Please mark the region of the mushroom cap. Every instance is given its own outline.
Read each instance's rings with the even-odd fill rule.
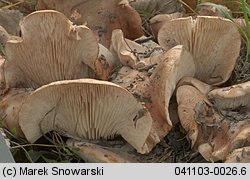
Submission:
[[[22,38],[15,40],[9,40],[6,45],[6,55],[7,61],[6,66],[12,66],[13,70],[9,69],[5,71],[6,84],[7,82],[10,87],[16,87],[20,82],[25,87],[32,87],[36,88],[54,81],[80,78],[85,77],[92,77],[94,68],[94,64],[97,58],[98,52],[98,45],[97,40],[93,32],[85,26],[73,26],[71,22],[61,13],[50,10],[46,10],[44,11],[37,11],[25,17],[21,24]],[[12,75],[18,72],[15,71],[19,71],[17,75]]]
[[[164,23],[169,21],[173,19],[180,18],[184,15],[183,14],[179,12],[174,12],[176,13],[168,14],[159,14],[155,16],[149,20],[150,28],[155,38],[157,39],[158,35],[158,33],[160,29],[164,24]]]
[[[123,32],[119,29],[115,29],[117,30],[113,30],[111,40],[110,50],[112,54],[116,57],[116,61],[118,61],[125,66],[128,66],[134,69],[137,69],[146,66],[150,61],[150,57],[155,56],[162,54],[163,51],[161,47],[156,43],[151,40],[148,39],[144,36],[133,41],[125,38]]]
[[[125,39],[123,32],[121,29],[114,29],[112,33],[110,49],[111,53],[116,57],[117,61],[118,61],[125,66],[128,66],[132,68],[135,68],[140,59],[143,59],[142,54],[144,54],[147,50],[147,48],[135,42],[128,39]]]
[[[208,97],[210,101],[211,100],[217,108],[222,109],[236,108],[240,106],[244,107],[243,106],[248,108],[250,114],[250,81],[243,83],[234,85],[232,86],[222,88],[218,88],[213,90],[208,93]]]
[[[223,83],[228,80],[235,66],[236,61],[240,51],[241,42],[241,38],[237,28],[231,21],[223,18],[215,17],[203,16],[199,16],[194,21],[191,17],[175,19],[165,23],[159,31],[158,36],[158,41],[161,46],[166,50],[168,50],[174,46],[180,44],[184,46],[193,55],[196,68],[196,72],[195,77],[200,80],[208,84],[215,85],[219,85]]]
[[[244,147],[242,148],[236,149],[231,153],[227,156],[225,163],[250,163],[250,146],[246,147]]]
[[[185,49],[182,45],[179,45],[174,47],[167,52],[166,52],[159,57],[156,56],[152,57],[158,59],[158,64],[150,77],[146,92],[145,91],[145,96],[150,96],[152,102],[147,104],[146,105],[151,114],[154,119],[153,123],[153,127],[161,140],[169,132],[172,127],[172,122],[169,115],[169,110],[168,112],[170,98],[171,98],[174,91],[179,80],[185,76],[193,76],[195,72],[195,68],[192,55],[187,51]],[[151,61],[156,61],[155,59]],[[162,127],[165,126],[165,129]]]
[[[87,23],[87,26],[95,32],[99,39],[99,42],[107,48],[109,48],[110,44],[111,34],[114,29],[122,29],[125,35],[125,37],[133,40],[143,35],[143,32],[141,28],[142,23],[139,15],[129,4],[128,0],[77,0],[71,1],[63,0],[39,0],[36,7],[38,10],[47,9],[53,9],[63,13],[73,22],[76,24],[82,24]]]
[[[100,44],[99,45],[99,52],[98,57],[94,65],[95,71],[96,74],[99,79],[104,80],[108,80],[108,79],[114,68],[117,63],[118,63],[113,55],[107,48]]]
[[[177,88],[184,85],[188,85],[192,86],[196,88],[203,94],[208,94],[208,91],[209,93],[212,89],[212,86],[202,82],[192,77],[186,77],[182,78],[179,82],[178,81]]]
[[[145,108],[126,90],[119,86],[109,82],[90,79],[81,79],[77,80],[70,80],[54,82],[44,86],[38,89],[29,96],[23,105],[19,113],[20,125],[28,141],[32,143],[44,134],[52,130],[56,130],[61,133],[75,138],[92,139],[108,139],[112,138],[116,135],[120,135],[140,153],[144,153],[149,152],[148,147],[145,142],[149,134],[152,122],[151,116]]]
[[[201,86],[201,91],[199,90],[199,86],[182,85],[177,90],[178,114],[183,128],[187,131],[188,135],[192,142],[192,146],[197,147],[202,156],[208,161],[213,160],[211,161],[225,160],[227,155],[235,149],[240,148],[245,146],[249,146],[250,142],[250,116],[249,109],[247,109],[238,104],[237,109],[235,105],[234,108],[217,108],[217,105],[213,106],[211,102],[209,102],[206,96],[207,91]]]
[[[21,107],[24,102],[29,94],[31,94],[31,91],[26,89],[11,89],[3,96],[2,97],[0,101],[0,114],[1,124],[3,124],[7,129],[11,131],[15,130],[16,131],[18,135],[23,136],[25,136],[24,135],[19,125],[19,118],[18,114]]]
[[[193,147],[197,140],[199,134],[198,127],[198,123],[193,119],[195,115],[196,111],[193,109],[195,109],[198,102],[199,101],[203,100],[204,97],[203,97],[195,87],[187,85],[184,85],[177,88],[176,96],[178,105],[178,113],[181,125],[186,131],[190,140],[191,140],[191,146]],[[188,98],[186,97],[189,96]]]
[[[150,66],[152,71],[148,70],[138,70],[132,69],[128,67],[123,67],[118,73],[117,77],[113,82],[122,86],[130,91],[139,101],[143,102],[146,107],[149,111],[153,119],[153,123],[150,136],[147,141],[148,145],[152,148],[171,130],[172,126],[172,122],[169,116],[169,102],[172,95],[179,80],[185,76],[193,76],[195,72],[195,68],[192,56],[189,52],[187,52],[183,46],[180,45],[175,47],[168,51],[156,56],[151,57],[149,61],[151,62]]]

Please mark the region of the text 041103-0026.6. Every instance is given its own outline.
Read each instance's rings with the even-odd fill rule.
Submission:
[[[241,176],[247,175],[247,171],[246,167],[175,167],[175,175],[240,175],[238,176],[243,175]]]

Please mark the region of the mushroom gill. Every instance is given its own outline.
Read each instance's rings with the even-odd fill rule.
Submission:
[[[119,86],[109,82],[102,81],[91,79],[81,79],[77,80],[69,80],[56,82],[45,85],[38,89],[28,96],[19,113],[19,121],[21,128],[24,133],[26,138],[32,143],[44,134],[52,130],[56,130],[62,134],[75,138],[90,139],[112,139],[115,135],[120,135],[140,153],[146,153],[150,151],[146,140],[149,134],[152,123],[151,116],[146,108],[141,105],[141,103],[136,100],[133,95],[126,90]]]

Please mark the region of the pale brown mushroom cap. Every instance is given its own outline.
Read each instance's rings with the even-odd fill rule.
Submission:
[[[198,101],[202,101],[204,97],[199,93],[198,89],[188,85],[184,85],[177,88],[176,96],[178,105],[178,115],[182,126],[185,130],[187,132],[188,136],[191,141],[191,146],[193,147],[197,140],[199,133],[198,129],[198,125],[194,118],[196,112],[195,109],[198,102]],[[188,99],[187,97],[188,95]]]
[[[16,131],[16,134],[21,136],[25,136],[24,135],[19,125],[19,117],[18,115],[22,105],[28,96],[30,93],[31,95],[31,91],[27,89],[10,89],[5,95],[0,98],[0,119],[1,119],[0,123],[9,130],[13,132],[14,131]]]
[[[250,113],[244,102],[239,100],[237,103],[232,103],[232,98],[231,100],[225,99],[220,103],[221,98],[216,99],[216,95],[211,98],[211,94],[213,91],[217,91],[220,89],[215,89],[210,92],[204,90],[203,86],[200,86],[202,90],[200,92],[198,84],[193,86],[186,85],[180,86],[177,90],[178,113],[179,115],[180,121],[183,127],[187,132],[193,146],[198,148],[198,150],[201,154],[206,160],[211,161],[225,160],[227,155],[235,149],[240,148],[245,146],[249,146],[250,142]],[[227,90],[223,89],[219,91],[226,94]],[[209,96],[211,101],[208,101],[206,94]],[[234,100],[237,101],[237,96]],[[249,99],[244,100],[249,102]]]
[[[110,50],[111,52],[114,56],[117,62],[118,60],[122,65],[132,67],[130,68],[137,69],[143,67],[148,64],[150,63],[150,57],[155,56],[161,55],[163,51],[161,47],[156,43],[151,40],[149,40],[145,37],[144,36],[133,41],[125,38],[123,33],[121,29],[115,29],[117,30],[113,30],[111,40]]]
[[[169,116],[169,102],[172,95],[179,80],[185,76],[193,76],[195,72],[195,68],[192,56],[189,52],[187,52],[183,46],[176,46],[170,50],[157,56],[151,57],[149,61],[151,62],[151,69],[139,70],[132,69],[128,67],[123,67],[118,73],[117,77],[113,82],[122,86],[130,91],[139,101],[143,102],[146,107],[149,111],[153,119],[153,124],[150,135],[147,142],[152,149],[172,128],[172,122]]]
[[[25,17],[21,24],[22,38],[17,40],[9,40],[6,45],[6,56],[7,60],[5,73],[6,83],[11,87],[21,86],[28,87],[32,87],[36,88],[54,81],[80,78],[87,77],[92,77],[95,63],[98,53],[98,45],[97,40],[93,32],[85,26],[73,26],[71,22],[62,14],[58,12],[50,10],[45,11],[37,11]]]
[[[193,56],[196,67],[196,72],[195,77],[200,80],[208,84],[215,85],[219,85],[223,83],[228,80],[235,66],[236,61],[240,51],[241,39],[240,35],[236,26],[229,20],[223,18],[215,17],[202,16],[198,16],[194,21],[191,17],[175,19],[165,23],[159,31],[158,36],[158,41],[161,46],[166,50],[168,50],[174,46],[181,44],[190,51]]]
[[[245,107],[249,109],[249,116],[250,114],[250,81],[243,83],[227,87],[215,89],[211,91],[208,93],[208,97],[214,104],[217,108],[221,109],[236,108],[240,106]]]
[[[99,45],[99,52],[97,60],[95,62],[94,66],[95,72],[98,78],[102,80],[108,80],[109,77],[115,67],[116,63],[117,65],[118,63],[116,59],[113,55],[107,48],[100,44]]]
[[[109,49],[112,31],[115,29],[122,29],[125,35],[125,37],[133,40],[143,35],[143,32],[141,28],[142,23],[139,15],[129,4],[128,0],[81,0],[68,1],[56,0],[39,0],[36,7],[38,10],[47,9],[52,9],[61,12],[67,16],[70,20],[76,24],[80,25],[86,23],[89,28],[93,30],[99,39],[99,43],[100,43]]]
[[[209,92],[213,89],[212,86],[202,82],[192,77],[186,77],[182,78],[179,82],[178,81],[177,88],[184,85],[189,85],[194,87],[198,89],[202,94],[206,94],[207,96],[208,92]]]
[[[91,139],[108,139],[112,138],[116,135],[120,135],[140,153],[145,153],[149,152],[148,146],[145,142],[149,134],[152,122],[151,116],[145,108],[126,90],[115,84],[108,82],[89,79],[81,79],[79,80],[70,80],[55,82],[44,86],[38,89],[28,97],[26,101],[23,105],[19,113],[20,125],[27,139],[32,143],[44,134],[52,130],[56,130],[63,134],[76,138]]]
[[[246,147],[244,147],[242,148],[236,149],[231,153],[227,156],[225,163],[250,163],[250,146]]]
[[[134,53],[132,47],[131,49],[124,37],[122,30],[118,29],[117,29],[112,32],[112,33],[110,50],[113,55],[116,56],[116,57],[120,62],[121,63],[126,66],[129,66],[133,68],[134,66],[138,61],[138,60]],[[139,44],[138,45],[139,47]]]
[[[147,103],[147,107],[155,121],[153,123],[153,127],[158,135],[160,139],[164,137],[169,132],[172,127],[172,122],[169,116],[168,107],[169,109],[169,102],[172,95],[179,80],[185,76],[193,76],[195,72],[195,68],[192,55],[188,52],[187,52],[183,46],[176,46],[159,57],[158,58],[158,64],[155,69],[153,73],[150,77],[148,86],[148,90],[146,90],[146,95],[149,95],[151,97],[152,103]],[[162,128],[167,124],[169,126],[164,129]],[[153,57],[153,58],[157,59],[157,56]]]
[[[142,65],[146,65],[142,62],[139,62],[142,57],[143,56],[138,54],[144,54],[142,53],[146,52],[147,48],[135,42],[128,39],[125,39],[124,35],[121,29],[115,29],[117,30],[113,30],[111,40],[110,50],[113,55],[119,60],[122,65],[131,67],[132,68],[138,67],[138,64],[142,63]]]
[[[180,18],[184,15],[183,14],[179,12],[174,12],[176,13],[168,14],[159,14],[155,16],[149,20],[150,28],[155,38],[157,39],[158,35],[158,33],[160,29],[164,24],[164,23],[169,21],[173,19]]]

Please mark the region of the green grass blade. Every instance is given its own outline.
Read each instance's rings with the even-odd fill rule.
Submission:
[[[247,8],[245,0],[241,0],[242,4],[241,2],[241,7],[244,14],[244,18],[247,30],[247,34],[249,38],[250,36],[250,26],[249,21]]]
[[[137,10],[137,11],[140,15],[141,16],[148,18],[150,18],[154,17],[154,14],[151,13],[146,11],[141,10]]]

